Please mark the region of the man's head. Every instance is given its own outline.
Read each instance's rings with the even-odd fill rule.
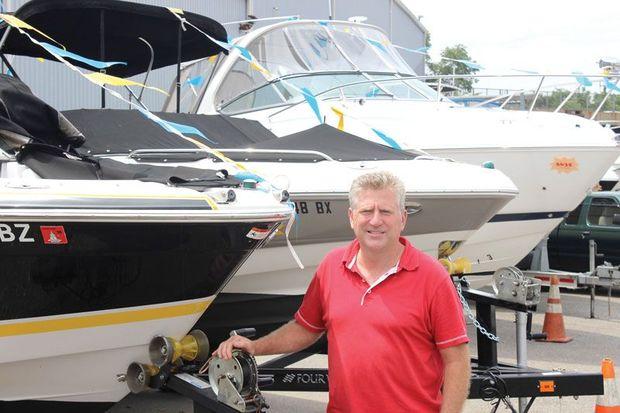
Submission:
[[[405,188],[401,180],[391,173],[382,171],[369,173],[360,176],[353,181],[349,194],[350,207],[349,212],[350,224],[362,248],[368,249],[377,252],[385,251],[398,246],[398,239],[405,226],[407,217],[405,210]]]

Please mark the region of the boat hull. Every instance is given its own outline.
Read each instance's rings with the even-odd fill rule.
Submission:
[[[83,403],[84,409],[118,401],[128,393],[127,385],[116,380],[132,361],[148,362],[148,344],[152,337],[159,334],[179,338],[186,334],[209,306],[222,287],[254,249],[266,241],[267,237],[247,236],[253,228],[263,228],[268,235],[279,223],[278,219],[237,222],[104,222],[50,219],[36,220],[26,218],[17,220],[0,219],[4,240],[0,245],[0,270],[4,283],[0,298],[0,401],[30,400]],[[10,409],[27,405],[20,401]],[[55,233],[55,241],[50,241],[50,233]]]
[[[494,217],[462,245],[457,253],[473,261],[472,273],[492,272],[501,267],[515,265],[560,223],[564,216],[579,204],[603,172],[618,154],[614,149],[604,154],[600,148],[576,147],[554,147],[552,148],[490,148],[474,150],[437,149],[429,151],[435,155],[449,157],[464,162],[475,164],[491,161],[499,169],[508,175],[519,189],[519,195],[498,212]],[[555,162],[560,159],[564,159],[574,167],[555,167]]]

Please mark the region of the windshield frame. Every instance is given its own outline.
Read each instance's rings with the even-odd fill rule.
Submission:
[[[316,26],[332,40],[336,48],[346,61],[352,66],[353,70],[319,70],[281,75],[269,80],[265,74],[260,73],[265,82],[247,90],[228,100],[220,103],[213,102],[215,111],[223,113],[229,107],[262,88],[272,87],[282,101],[278,102],[231,111],[227,111],[226,114],[239,114],[295,104],[299,102],[287,102],[278,88],[273,86],[280,81],[300,77],[328,74],[356,74],[365,77],[367,81],[345,83],[337,87],[328,90],[320,91],[319,95],[344,87],[349,87],[356,84],[373,83],[381,91],[381,95],[389,95],[393,99],[398,99],[391,91],[381,86],[381,82],[368,75],[388,75],[396,77],[388,80],[396,82],[400,79],[414,79],[417,75],[395,49],[394,52],[400,60],[397,67],[381,56],[378,50],[371,48],[372,51],[388,70],[363,70],[349,57],[347,52],[342,49],[342,44],[336,42],[333,31],[337,29],[328,30],[327,25],[332,24],[336,26],[348,26],[365,30],[373,30],[389,41],[389,37],[385,31],[379,27],[371,25],[344,21],[331,21],[326,24],[317,20],[296,20],[277,24],[269,27],[243,42],[245,47],[249,49],[255,44],[260,44],[261,39],[266,38],[275,31],[281,31],[285,40],[292,48],[292,52],[296,59],[300,59],[298,63],[303,63],[303,67],[308,67],[299,54],[297,47],[291,38],[289,31],[292,27],[300,25],[309,27]],[[240,56],[235,56],[233,61],[229,64],[218,85],[216,90],[212,93],[214,97],[219,95],[226,86],[229,73],[233,72],[233,68],[242,60]],[[430,100],[436,99],[423,90],[403,81],[403,86]],[[398,71],[402,68],[408,68],[407,72]],[[405,98],[401,100],[411,100]]]
[[[283,102],[275,104],[262,106],[258,108],[251,108],[243,110],[231,111],[226,111],[226,108],[230,105],[262,88],[268,87],[272,87],[279,82],[294,78],[299,78],[311,76],[337,74],[357,74],[366,77],[366,79],[352,82],[344,83],[340,85],[326,89],[314,95],[317,98],[334,91],[359,85],[370,84],[376,84],[382,90],[386,90],[380,86],[381,83],[387,83],[398,82],[413,90],[427,99],[409,99],[396,96],[387,90],[384,94],[372,97],[373,100],[386,99],[401,101],[414,101],[433,102],[450,100],[441,94],[439,100],[437,96],[430,96],[421,89],[420,90],[406,81],[416,80],[422,82],[418,76],[404,75],[400,73],[388,72],[332,71],[323,71],[300,74],[294,74],[280,77],[241,94],[234,98],[216,107],[217,111],[226,115],[235,115],[286,106],[288,108],[304,102],[304,99],[292,102]],[[368,74],[373,75],[393,75],[396,77],[389,79],[372,79],[367,77]],[[359,97],[358,99],[369,99],[369,97]]]

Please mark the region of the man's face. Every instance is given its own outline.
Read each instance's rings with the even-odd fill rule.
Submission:
[[[399,237],[405,226],[407,216],[405,211],[400,208],[393,189],[383,189],[381,190],[362,190],[358,195],[356,209],[349,209],[349,217],[351,226],[362,248],[378,252],[385,251],[397,246]]]

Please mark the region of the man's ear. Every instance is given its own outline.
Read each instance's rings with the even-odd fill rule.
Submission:
[[[353,211],[350,207],[348,210],[348,215],[351,228],[353,229]]]
[[[403,209],[401,213],[402,223],[402,229],[404,229],[406,225],[408,217],[408,215],[405,209]]]

